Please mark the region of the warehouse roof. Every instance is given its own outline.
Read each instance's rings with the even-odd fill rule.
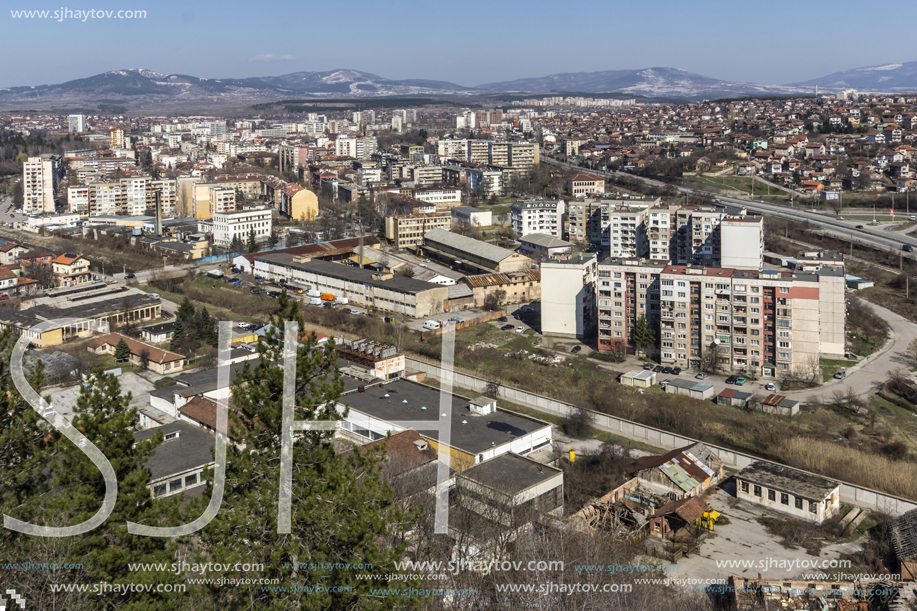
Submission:
[[[517,253],[510,250],[479,240],[440,229],[433,229],[424,235],[425,246],[428,242],[435,244],[442,245],[460,252],[466,253],[493,263],[498,264]]]

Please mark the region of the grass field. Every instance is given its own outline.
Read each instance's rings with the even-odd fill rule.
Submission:
[[[839,371],[844,370],[856,364],[856,362],[852,361],[833,359],[821,359],[822,370],[823,374],[823,381],[826,382],[832,378]]]

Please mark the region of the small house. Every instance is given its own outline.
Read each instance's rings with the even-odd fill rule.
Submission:
[[[836,481],[773,463],[761,461],[754,463],[735,475],[737,499],[767,508],[804,520],[820,524],[836,513],[840,506],[840,484]]]

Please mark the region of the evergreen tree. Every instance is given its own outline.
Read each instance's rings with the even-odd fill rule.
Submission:
[[[197,312],[197,324],[200,339],[213,347],[217,347],[218,341],[217,321],[211,316],[204,306]]]
[[[268,591],[258,586],[240,586],[234,589],[209,589],[212,601],[221,608],[286,609],[322,610],[327,609],[378,610],[416,606],[418,599],[405,595],[372,596],[369,588],[390,588],[403,591],[417,583],[413,580],[395,581],[395,562],[401,559],[405,546],[392,543],[400,533],[411,529],[416,515],[403,513],[394,501],[392,489],[382,481],[379,470],[382,453],[357,449],[343,456],[334,452],[331,431],[302,431],[293,447],[292,517],[290,534],[277,534],[280,450],[282,441],[283,368],[275,364],[282,359],[284,321],[297,321],[301,331],[305,325],[296,301],[289,299],[283,290],[267,336],[259,341],[259,360],[245,366],[232,382],[232,400],[249,429],[241,434],[243,444],[234,444],[228,449],[225,499],[232,499],[200,534],[210,561],[224,563],[265,563],[263,578],[280,578],[287,584],[301,586],[335,585],[352,588],[345,592],[316,592],[307,595]],[[340,416],[334,407],[343,388],[333,340],[321,347],[311,332],[296,349],[295,420],[337,420]],[[281,563],[367,563],[373,567],[366,571],[350,569],[282,570]],[[374,580],[357,580],[360,573],[376,575]]]
[[[247,252],[252,253],[257,252],[258,246],[254,229],[252,227],[249,231],[247,242]]]
[[[176,312],[176,318],[186,322],[195,315],[195,308],[192,302],[186,296],[180,305],[179,309]]]
[[[173,329],[173,333],[170,345],[170,350],[176,351],[181,343],[184,335],[184,321],[176,316],[176,318]]]
[[[645,314],[642,314],[636,324],[633,334],[635,342],[641,349],[645,351],[647,347],[655,345],[655,336],[653,331],[650,327]]]
[[[129,359],[131,355],[131,352],[129,347],[125,340],[122,338],[116,346],[114,356],[117,361],[123,361]]]
[[[270,248],[275,246],[280,242],[280,238],[276,230],[272,228],[268,241]]]
[[[229,251],[232,253],[237,253],[241,252],[243,246],[242,242],[238,236],[239,235],[234,235],[232,240],[229,246]]]

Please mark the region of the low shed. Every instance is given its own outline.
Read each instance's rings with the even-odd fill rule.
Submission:
[[[625,385],[641,388],[648,388],[654,385],[656,375],[654,371],[648,370],[635,370],[621,375],[621,383]]]
[[[691,380],[673,379],[666,384],[665,389],[667,393],[680,395],[703,400],[712,399],[714,390],[714,386],[710,383]]]

